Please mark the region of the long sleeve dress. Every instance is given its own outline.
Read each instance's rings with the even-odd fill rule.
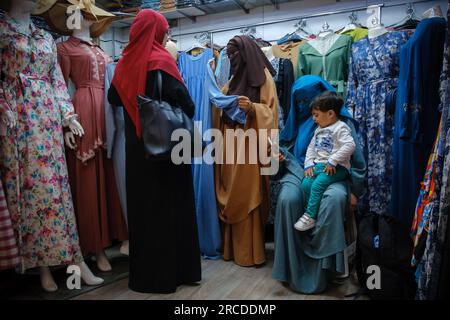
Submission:
[[[125,221],[123,217],[115,180],[115,175],[112,161],[107,158],[105,147],[106,140],[104,110],[104,82],[106,67],[112,59],[97,46],[74,37],[70,37],[67,41],[58,44],[58,60],[66,83],[73,82],[75,89],[73,100],[74,107],[85,133],[82,138],[76,138],[76,150],[68,149],[66,153],[69,175],[78,227],[81,248],[84,254],[99,253],[111,245],[114,239],[122,241],[128,239]]]
[[[202,163],[202,159],[195,159],[192,166],[196,208],[199,233],[200,249],[203,257],[213,259],[221,258],[221,251],[222,244],[219,223],[217,213],[216,196],[214,190],[213,164]],[[198,130],[201,135],[207,130],[211,128],[211,105],[209,96],[210,78],[208,71],[208,62],[213,56],[213,50],[207,49],[196,57],[184,52],[180,54],[178,64],[181,73],[191,97],[195,104],[194,120],[198,126]]]
[[[406,42],[408,38],[407,33],[394,31],[372,39],[365,38],[353,44],[350,61],[349,84],[346,105],[349,110],[354,112],[355,119],[359,124],[359,142],[368,165],[367,179],[365,183],[365,192],[361,201],[361,209],[367,212],[379,214],[384,214],[388,213],[391,194],[393,167],[392,149],[394,124],[392,109],[388,102],[388,94],[397,86],[399,73],[399,61],[400,49]],[[371,48],[378,59],[375,61],[370,49]],[[378,61],[380,68],[377,67],[376,61]]]
[[[107,97],[109,88],[110,88],[112,81],[116,64],[109,64],[106,69],[105,82],[105,120],[106,134],[107,156],[108,158],[113,160],[116,182],[123,214],[127,224],[126,184],[125,173],[126,169],[125,164],[125,133],[124,108],[120,106],[112,106],[109,102]]]
[[[446,23],[444,18],[429,18],[420,22],[414,34],[400,50],[400,69],[398,93],[394,117],[395,127],[393,134],[393,155],[394,155],[392,192],[392,215],[396,217],[407,226],[410,227],[414,216],[416,202],[419,195],[421,181],[425,173],[428,159],[433,147],[439,124],[440,113],[438,109],[439,103],[439,79],[442,68],[444,47],[446,31]]]
[[[30,24],[30,35],[24,34],[20,29],[18,23],[6,16],[0,20],[0,65],[1,71],[0,112],[12,111],[17,120],[15,129],[8,129],[0,136],[0,169],[6,197],[21,256],[21,270],[42,266],[49,266],[78,263],[83,261],[79,244],[78,235],[64,152],[63,124],[67,124],[68,119],[74,116],[74,110],[57,59],[55,42],[48,33]]]
[[[135,126],[127,112],[124,112],[125,120],[126,148],[126,182],[129,237],[130,242],[129,255],[130,263],[129,286],[133,291],[152,293],[171,293],[176,291],[177,286],[201,281],[201,264],[195,206],[192,172],[191,165],[184,164],[176,165],[170,160],[153,161],[147,160],[142,139],[137,137]],[[161,70],[163,84],[162,93],[162,100],[172,105],[179,105],[189,118],[194,116],[195,107],[186,87],[177,80]],[[156,72],[152,71],[148,73],[146,85],[146,95],[154,99],[158,98],[155,88]],[[117,106],[123,105],[116,89],[112,84],[108,94],[108,99],[111,104]]]
[[[308,75],[317,75],[321,77],[332,85],[340,95],[345,96],[348,76],[349,55],[352,44],[352,37],[344,35],[338,35],[333,33],[324,37],[310,40],[299,48],[297,71],[297,77]]]

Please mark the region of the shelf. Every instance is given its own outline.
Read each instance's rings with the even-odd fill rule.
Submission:
[[[196,0],[189,6],[178,7],[176,10],[162,13],[169,21],[186,18],[196,23],[196,17],[206,15],[226,12],[240,10],[244,11],[247,14],[251,12],[249,11],[258,7],[271,5],[278,9],[280,4],[295,1],[302,1],[300,0]],[[130,26],[134,18],[125,17],[114,22],[112,26],[121,28]],[[139,1],[134,1],[133,4],[139,3]],[[119,12],[111,12],[116,14]]]
[[[169,20],[181,18],[187,18],[194,22],[195,22],[197,16],[201,16],[206,14],[206,12],[199,8],[199,7],[191,5],[191,6],[184,7],[182,8],[178,8],[175,10],[167,12],[161,12],[161,14]]]

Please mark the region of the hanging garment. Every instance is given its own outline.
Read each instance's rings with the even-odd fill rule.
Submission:
[[[300,48],[301,48],[303,44],[308,43],[305,41],[301,41],[299,42],[290,42],[285,44],[277,45],[272,46],[273,53],[275,57],[277,57],[290,60],[293,66],[294,74],[294,79],[298,79],[299,75],[298,74],[299,49]]]
[[[352,38],[348,36],[331,33],[324,37],[311,40],[300,47],[299,52],[297,70],[297,76],[300,77],[306,75],[317,75],[321,77],[332,85],[340,95],[344,97],[346,90],[346,86],[348,75],[349,58],[352,44]]]
[[[228,81],[229,81],[230,75],[230,62],[225,46],[225,48],[221,50],[217,65],[216,67],[215,74],[219,88],[223,88]]]
[[[106,69],[105,82],[105,115],[106,137],[107,155],[108,159],[113,159],[114,170],[115,174],[118,193],[125,222],[128,224],[126,196],[126,180],[125,173],[126,169],[125,162],[125,133],[124,110],[123,106],[111,106],[107,98],[107,93],[111,85],[116,64],[109,64]]]
[[[435,190],[432,206],[433,210],[430,214],[430,220],[428,230],[428,235],[424,254],[417,271],[419,275],[418,283],[417,298],[422,300],[431,299],[448,299],[450,294],[449,290],[450,286],[450,251],[450,230],[448,214],[450,211],[450,64],[450,19],[447,19],[447,44],[444,56],[443,70],[441,74],[440,99],[440,108],[442,121],[440,135],[437,158]],[[450,6],[447,15],[450,18]]]
[[[407,226],[410,227],[414,216],[415,206],[420,190],[420,183],[424,176],[428,158],[432,150],[439,122],[439,79],[442,68],[446,26],[445,18],[431,18],[422,21],[409,41],[401,48],[400,57],[400,71],[398,92],[395,113],[395,127],[393,141],[393,162],[392,199],[391,214],[396,217]]]
[[[294,75],[292,62],[288,59],[284,59],[275,57],[271,62],[273,66],[276,71],[274,78],[277,90],[277,94],[279,101],[279,129],[282,130],[285,122],[289,113],[291,92],[292,86],[295,80]]]
[[[20,264],[19,250],[17,244],[11,219],[7,206],[6,199],[3,190],[3,186],[0,180],[0,271],[13,268]]]
[[[99,253],[111,245],[114,239],[121,241],[128,239],[126,227],[122,212],[116,184],[113,163],[107,157],[105,148],[106,138],[105,130],[104,97],[105,74],[106,66],[113,61],[98,46],[71,36],[67,41],[58,44],[58,58],[64,78],[67,84],[72,81],[75,87],[75,91],[73,99],[74,107],[84,131],[83,138],[76,137],[76,150],[67,150],[66,154],[70,181],[77,221],[81,247],[84,254]]]
[[[421,182],[421,188],[417,202],[415,213],[411,230],[411,234],[414,245],[414,250],[411,265],[416,267],[423,255],[428,234],[431,215],[434,203],[433,198],[435,193],[436,181],[436,172],[438,161],[437,156],[439,153],[438,147],[440,146],[440,138],[442,122],[441,122],[438,130],[438,134],[433,149],[433,151],[429,158],[423,182]]]
[[[214,190],[213,165],[204,163],[199,158],[200,162],[195,160],[192,166],[198,229],[201,255],[206,258],[217,259],[221,258],[222,242],[221,235],[217,213],[216,196]],[[210,78],[208,74],[208,61],[213,57],[213,53],[211,49],[207,49],[198,56],[192,56],[185,52],[181,53],[179,57],[179,68],[191,97],[195,104],[195,114],[193,120],[200,125],[198,129],[201,135],[207,130],[211,128],[211,105],[209,97],[209,90]]]
[[[21,257],[21,271],[36,267],[78,263],[83,260],[79,246],[77,229],[68,179],[66,162],[64,152],[63,126],[74,115],[73,108],[56,56],[56,46],[52,37],[46,32],[30,24],[31,35],[24,34],[17,23],[6,15],[0,22],[0,40],[2,85],[0,91],[0,108],[12,110],[18,122],[14,129],[7,129],[5,135],[0,138],[0,170],[7,202]]]
[[[357,28],[340,33],[340,34],[350,36],[354,42],[358,41],[368,36],[368,30],[367,28],[363,28],[357,27]]]
[[[393,112],[387,104],[387,95],[397,86],[399,73],[399,60],[400,48],[407,42],[407,34],[400,32],[389,32],[373,39],[365,38],[353,44],[351,55],[351,64],[349,74],[349,82],[346,106],[354,115],[355,119],[359,124],[359,142],[363,150],[364,156],[367,162],[368,169],[364,195],[360,202],[362,211],[379,214],[386,214],[389,209],[392,181],[392,171],[393,116]]]

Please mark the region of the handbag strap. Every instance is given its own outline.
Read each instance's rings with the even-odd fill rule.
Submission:
[[[369,51],[380,73],[380,76],[383,76],[383,70],[377,59],[375,54],[374,51],[372,44],[371,44],[369,39],[367,36],[367,39]]]
[[[160,70],[157,70],[156,73],[156,81],[153,93],[155,97],[156,91],[155,93],[156,89],[158,94],[159,99],[158,99],[161,104],[162,100],[162,76]]]

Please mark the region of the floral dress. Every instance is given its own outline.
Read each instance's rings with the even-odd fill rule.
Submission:
[[[10,213],[20,252],[22,271],[33,267],[78,263],[82,260],[64,152],[63,126],[69,118],[74,117],[72,104],[57,61],[56,46],[52,37],[46,32],[37,28],[31,23],[29,35],[20,30],[20,24],[6,16],[0,20],[0,67],[2,81],[0,91],[0,112],[12,111],[18,122],[14,129],[3,130],[0,140],[0,170]]]
[[[359,122],[359,140],[367,165],[368,170],[365,185],[365,192],[361,200],[361,209],[366,212],[385,214],[389,208],[390,197],[392,182],[392,156],[393,134],[393,110],[389,110],[387,102],[389,94],[397,85],[399,73],[399,55],[401,46],[407,42],[409,36],[404,32],[389,32],[373,39],[364,38],[354,43],[352,47],[347,97],[347,106],[350,112],[354,112],[354,118]],[[375,62],[373,54],[378,58]]]

